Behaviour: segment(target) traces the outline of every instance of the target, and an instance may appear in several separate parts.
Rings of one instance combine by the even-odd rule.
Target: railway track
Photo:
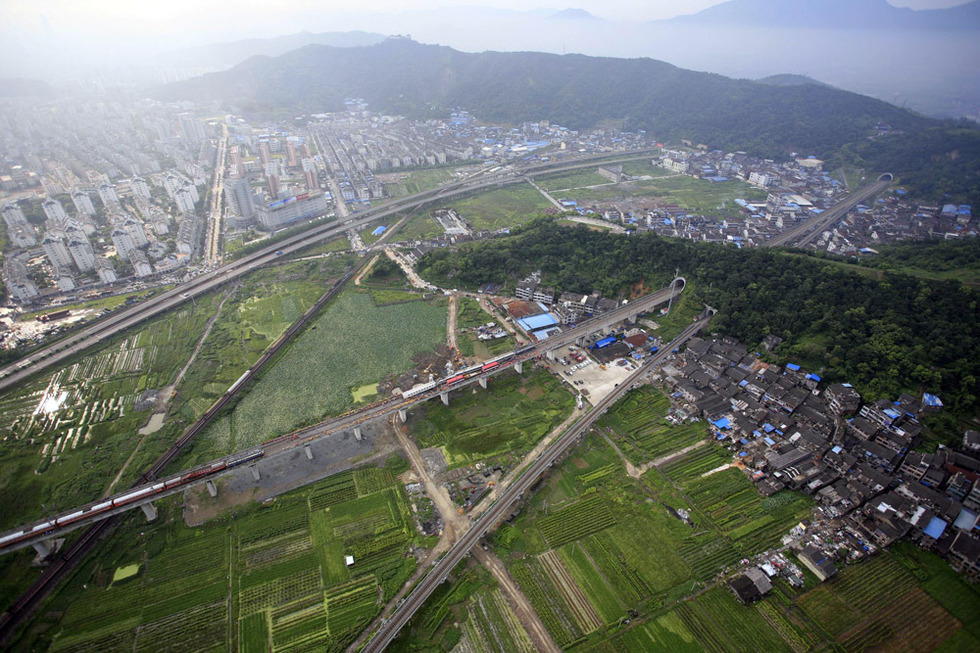
[[[96,345],[122,331],[137,325],[258,267],[276,260],[281,255],[293,253],[311,244],[336,236],[379,219],[414,209],[434,201],[439,201],[497,186],[520,183],[529,175],[557,173],[591,166],[603,161],[643,159],[660,150],[651,149],[619,154],[594,155],[569,162],[551,162],[529,166],[512,172],[508,169],[461,180],[374,207],[343,221],[317,225],[207,273],[202,274],[183,284],[154,298],[152,303],[138,305],[112,314],[49,346],[38,350],[18,361],[0,369],[0,392],[14,386],[35,374]]]
[[[514,482],[433,567],[403,600],[388,619],[384,621],[362,649],[361,653],[379,653],[384,650],[430,595],[446,578],[451,571],[496,523],[508,516],[514,502],[533,486],[544,472],[555,463],[598,418],[637,382],[656,365],[662,362],[671,351],[682,345],[710,321],[710,317],[706,317],[691,325],[669,345],[649,360],[596,405],[558,439]]]

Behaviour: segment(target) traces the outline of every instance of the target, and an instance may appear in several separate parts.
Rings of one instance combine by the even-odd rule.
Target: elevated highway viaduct
[[[365,226],[374,221],[415,209],[430,203],[449,199],[488,188],[522,182],[527,175],[557,173],[591,166],[606,160],[624,161],[647,158],[658,149],[634,151],[618,155],[596,155],[568,161],[551,162],[512,169],[508,167],[493,173],[482,173],[398,200],[393,200],[359,213],[346,220],[316,224],[301,233],[286,238],[211,271],[205,272],[149,301],[116,312],[20,359],[16,362],[0,368],[0,392],[17,385],[36,373],[63,362],[121,332],[212,290],[256,268],[279,260],[280,256],[292,254],[314,243],[342,235],[349,230]]]
[[[305,428],[269,441],[259,447],[241,451],[181,473],[130,488],[111,497],[87,503],[47,519],[32,523],[0,534],[0,555],[33,545],[44,556],[52,550],[49,541],[64,534],[136,508],[142,508],[148,519],[157,517],[152,502],[201,484],[209,484],[208,490],[216,494],[215,479],[240,465],[255,465],[259,461],[298,447],[305,447],[311,460],[310,443],[320,438],[346,430],[359,439],[361,424],[397,414],[406,419],[408,410],[418,404],[438,397],[448,403],[451,392],[477,384],[486,387],[488,378],[512,367],[521,372],[524,363],[568,344],[581,343],[591,334],[654,309],[682,293],[686,284],[684,277],[677,277],[666,288],[620,306],[542,341],[498,358],[501,363],[491,369],[481,371],[448,386],[443,380],[424,392],[410,397],[395,396],[311,427]],[[257,481],[259,472],[257,468],[253,471]]]
[[[518,478],[503,493],[432,568],[403,600],[388,619],[384,621],[362,649],[362,653],[379,653],[385,649],[431,594],[446,578],[451,571],[492,527],[510,515],[514,502],[523,496],[538,480],[594,423],[604,413],[629,390],[639,383],[647,373],[663,362],[673,349],[678,348],[709,323],[711,317],[704,317],[688,327],[668,346],[651,357],[612,392],[600,401],[566,431]]]
[[[847,213],[853,209],[859,204],[883,192],[892,183],[892,176],[889,172],[880,176],[877,181],[853,193],[822,213],[784,232],[764,243],[762,247],[793,246],[805,246],[811,242],[830,226],[845,217]]]

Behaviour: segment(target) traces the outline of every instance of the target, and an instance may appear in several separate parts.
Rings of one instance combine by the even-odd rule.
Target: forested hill
[[[627,129],[644,129],[669,142],[686,138],[718,148],[743,149],[785,157],[791,150],[825,155],[846,143],[866,138],[880,120],[902,130],[921,129],[935,121],[866,96],[818,85],[776,86],[686,70],[653,59],[622,59],[524,52],[463,53],[447,47],[421,44],[405,39],[390,39],[373,47],[345,48],[312,45],[276,58],[255,57],[233,69],[163,87],[155,94],[162,99],[222,100],[253,110],[300,112],[342,110],[344,98],[363,97],[373,109],[420,118],[445,115],[456,106],[468,109],[484,120],[510,123],[546,119],[574,129],[590,128],[607,119],[623,119]]]
[[[275,58],[255,57],[231,69],[156,89],[155,96],[165,100],[221,101],[243,113],[285,117],[303,113],[342,110],[344,98],[364,97],[374,110],[420,118],[444,117],[455,108],[467,109],[484,121],[511,123],[546,119],[573,129],[586,129],[607,121],[621,122],[626,130],[645,130],[655,138],[676,144],[683,138],[715,148],[786,160],[792,151],[819,156],[835,166],[845,163],[862,166],[876,172],[892,171],[917,195],[929,201],[980,202],[980,132],[974,124],[941,122],[869,97],[818,84],[775,85],[686,70],[653,59],[622,59],[524,52],[463,53],[446,47],[421,44],[395,37],[373,46],[348,48],[311,45]],[[871,140],[879,123],[886,124],[901,134]]]
[[[769,249],[745,249],[659,237],[650,233],[627,236],[562,226],[549,219],[540,219],[509,237],[454,250],[437,250],[423,256],[418,269],[424,278],[453,287],[474,287],[487,282],[512,283],[531,271],[541,269],[545,283],[566,291],[586,293],[598,290],[608,297],[626,293],[640,281],[652,288],[664,286],[677,270],[694,284],[699,299],[720,310],[712,329],[731,334],[753,348],[770,332],[787,340],[779,354],[822,370],[826,379],[853,382],[867,397],[895,397],[901,392],[937,391],[950,409],[973,416],[980,408],[980,323],[976,319],[980,294],[955,281],[928,281],[904,275],[886,273],[882,282],[850,272],[836,264]]]

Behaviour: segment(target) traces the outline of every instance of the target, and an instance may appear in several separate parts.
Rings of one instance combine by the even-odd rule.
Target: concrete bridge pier
[[[402,423],[408,422],[407,421],[407,410],[405,409],[399,409],[398,411],[398,415]]]
[[[140,506],[148,522],[151,522],[157,519],[158,515],[158,511],[152,503],[146,503]]]
[[[261,477],[259,471],[256,466],[252,465],[250,468],[253,478],[256,482],[260,481]]]
[[[519,361],[514,364],[514,368],[517,372],[519,374],[523,374],[523,361]]]
[[[443,404],[447,406],[449,406],[449,391],[440,393],[440,398]]]
[[[305,444],[304,449],[307,459],[312,461],[314,457],[313,454],[312,450],[309,444]]]
[[[353,431],[354,433],[355,439],[358,441],[362,440],[362,432],[361,427],[354,427]]]
[[[488,378],[485,376],[479,378],[478,382],[481,387],[486,390],[488,386]]]
[[[47,558],[54,550],[54,544],[48,540],[43,540],[31,544],[41,559]]]
[[[637,320],[637,316],[635,315],[630,315],[626,317],[626,322],[630,324],[636,324]]]
[[[586,340],[585,336],[579,336],[575,341],[576,346],[580,348],[584,347],[586,342]]]
[[[217,489],[212,480],[206,481],[206,486],[209,493],[212,498],[217,496]]]
[[[545,354],[547,360],[551,361],[555,361],[556,359],[556,355],[554,350],[547,350]]]

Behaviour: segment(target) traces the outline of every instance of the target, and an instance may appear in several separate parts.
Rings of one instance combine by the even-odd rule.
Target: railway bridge
[[[521,373],[526,362],[572,343],[582,345],[588,336],[624,321],[629,321],[680,295],[686,286],[684,277],[676,277],[666,288],[632,301],[534,344],[460,371],[451,376],[418,386],[408,391],[310,427],[273,439],[255,448],[244,450],[181,473],[133,487],[111,497],[88,503],[57,515],[0,534],[0,555],[33,546],[43,558],[55,551],[51,541],[71,531],[137,508],[141,509],[149,521],[157,517],[153,502],[202,484],[206,485],[210,495],[217,496],[216,479],[242,466],[249,467],[256,483],[261,479],[261,463],[302,446],[307,461],[315,461],[313,442],[330,435],[345,432],[360,440],[364,423],[396,414],[404,421],[413,406],[438,397],[448,405],[452,392],[477,384],[486,389],[489,377],[511,368]]]

